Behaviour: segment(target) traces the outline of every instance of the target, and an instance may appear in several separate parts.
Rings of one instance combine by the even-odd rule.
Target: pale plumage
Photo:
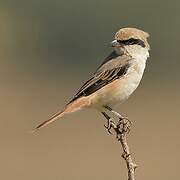
[[[116,104],[124,102],[134,91],[138,86],[142,77],[146,64],[146,60],[149,55],[149,45],[146,39],[149,37],[148,33],[135,28],[123,28],[118,31],[115,35],[115,40],[111,43],[114,50],[104,61],[101,65],[89,80],[82,86],[74,97],[65,108],[62,112],[56,114],[46,121],[39,125],[36,129],[39,129],[43,127],[57,119],[65,115],[76,111],[85,108],[95,108],[102,111],[102,108],[112,106]]]

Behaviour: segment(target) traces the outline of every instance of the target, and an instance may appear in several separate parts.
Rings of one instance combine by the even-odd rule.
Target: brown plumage
[[[80,88],[78,92],[68,104],[63,111],[59,112],[55,114],[47,120],[42,123],[43,124],[38,125],[35,129],[40,129],[51,123],[59,118],[63,117],[65,115],[76,111],[89,106],[91,102],[88,102],[88,98],[85,98],[97,91],[108,84],[115,80],[120,78],[125,75],[128,69],[131,57],[129,57],[121,55],[122,56],[110,56],[112,57],[108,59],[108,62],[106,58],[106,63],[103,63],[89,80],[85,82],[83,86]]]
[[[90,95],[108,84],[115,80],[120,78],[126,74],[130,64],[129,65],[131,58],[130,56],[118,55],[120,56],[109,56],[112,57],[107,60],[106,58],[106,63],[103,63],[89,80],[80,88],[78,92],[70,102],[72,102],[77,99],[83,96],[87,96]]]
[[[135,28],[123,28],[118,31],[115,35],[116,42],[113,46],[114,50],[103,62],[89,80],[85,82],[83,86],[79,90],[69,103],[66,105],[63,111],[57,113],[36,127],[35,130],[38,130],[56,120],[68,114],[79,110],[84,108],[91,107],[101,106],[105,106],[108,102],[112,103],[116,103],[118,101],[122,101],[128,97],[137,87],[140,81],[145,67],[145,63],[143,59],[147,60],[146,59],[148,56],[149,45],[147,39],[149,35],[145,32]],[[142,59],[139,64],[136,58],[141,56],[137,56],[136,51],[142,53]],[[117,97],[121,95],[123,97]],[[140,64],[142,60],[142,65]]]

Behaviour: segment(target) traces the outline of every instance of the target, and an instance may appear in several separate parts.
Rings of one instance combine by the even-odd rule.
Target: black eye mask
[[[141,45],[139,46],[145,47],[145,44],[142,40],[138,39],[131,38],[127,40],[117,40],[118,43],[126,45],[136,45],[134,44],[139,45]]]

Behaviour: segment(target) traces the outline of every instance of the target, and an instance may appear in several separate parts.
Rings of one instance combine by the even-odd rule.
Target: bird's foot
[[[117,124],[117,129],[119,133],[119,134],[128,133],[130,132],[130,130],[132,123],[127,117],[123,117],[119,118],[119,120]]]
[[[116,124],[113,120],[113,118],[112,118],[105,113],[103,111],[102,114],[106,117],[107,121],[107,125],[104,125],[104,126],[108,131],[109,134],[114,134],[110,131],[113,129],[116,133],[116,137],[119,139],[120,136],[121,138],[121,135],[125,133],[129,133],[130,132],[130,128],[132,124],[130,120],[126,117],[124,117],[117,113],[118,114],[118,118],[119,120]]]
[[[108,131],[109,134],[112,134],[111,130],[114,126],[114,121],[112,121],[112,118],[109,118],[107,121],[107,125],[104,125],[104,126]]]

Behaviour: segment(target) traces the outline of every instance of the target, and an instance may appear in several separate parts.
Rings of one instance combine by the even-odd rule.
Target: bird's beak
[[[111,43],[111,47],[115,47],[119,45],[118,41],[117,40],[113,40]]]

